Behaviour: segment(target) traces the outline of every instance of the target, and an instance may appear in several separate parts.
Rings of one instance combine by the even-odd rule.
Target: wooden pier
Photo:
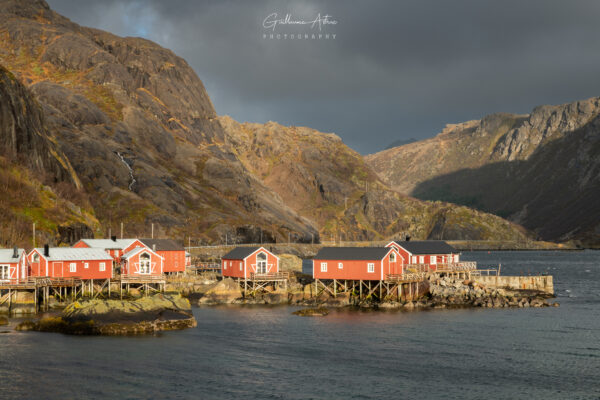
[[[188,268],[185,269],[191,273],[192,273],[197,275],[201,273],[208,272],[212,272],[221,273],[221,264],[219,263],[200,263],[193,266],[186,267]]]
[[[127,292],[133,287],[143,291],[145,296],[146,295],[151,292],[164,292],[166,283],[166,279],[165,276],[153,275],[146,276],[132,275],[122,275],[115,280],[119,283],[121,300],[123,297],[123,289]]]
[[[244,292],[244,296],[249,294],[254,295],[259,292],[265,292],[269,291],[269,287],[272,286],[274,291],[275,290],[282,285],[284,289],[287,289],[287,285],[290,276],[289,272],[279,272],[275,273],[251,273],[250,278],[248,279],[238,278],[237,280]]]

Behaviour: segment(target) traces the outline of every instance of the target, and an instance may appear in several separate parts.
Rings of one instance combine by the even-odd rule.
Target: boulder
[[[224,279],[212,285],[205,292],[203,296],[198,301],[199,304],[231,304],[241,297],[241,290],[237,282],[231,278],[224,278]]]
[[[280,271],[285,272],[297,272],[302,273],[302,259],[295,255],[291,254],[280,254],[279,257],[280,262],[279,263]]]

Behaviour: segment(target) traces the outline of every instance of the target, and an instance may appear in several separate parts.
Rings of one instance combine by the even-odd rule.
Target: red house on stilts
[[[313,260],[313,278],[321,280],[347,280],[368,281],[372,280],[381,281],[387,279],[388,275],[398,275],[403,273],[403,265],[400,259],[398,251],[394,248],[376,247],[322,247]]]
[[[427,240],[425,241],[393,241],[386,245],[386,247],[396,249],[400,255],[403,263],[425,270],[437,270],[439,266],[446,266],[450,264],[459,264],[459,252],[445,241],[437,240]]]
[[[121,275],[124,277],[158,277],[163,276],[164,268],[164,261],[163,257],[147,247],[136,247],[121,256]]]
[[[163,272],[167,274],[177,274],[185,271],[186,265],[186,252],[184,247],[171,239],[139,239],[140,242],[148,248],[152,250],[163,258]]]
[[[275,274],[279,272],[279,258],[275,255],[263,247],[237,247],[222,257],[222,276],[245,279],[251,279],[256,274]]]
[[[109,279],[113,277],[112,261],[112,257],[103,250],[95,248],[71,248],[57,247],[51,248],[46,246],[43,248],[34,248],[27,256],[31,270],[31,276],[38,277],[63,278],[78,278],[83,280],[94,279]]]
[[[0,283],[10,283],[14,284],[27,281],[29,275],[27,258],[25,250],[16,247],[13,249],[0,249]]]

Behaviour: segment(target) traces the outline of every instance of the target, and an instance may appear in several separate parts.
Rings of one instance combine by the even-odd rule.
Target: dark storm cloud
[[[51,7],[80,24],[104,29],[123,36],[143,36],[173,50],[188,61],[203,81],[219,114],[229,114],[237,120],[263,122],[271,120],[290,125],[303,125],[340,135],[346,143],[363,153],[378,151],[396,139],[433,136],[447,123],[455,123],[498,111],[525,113],[538,104],[555,104],[600,95],[600,81],[597,76],[600,65],[600,2],[594,1],[422,1],[190,1],[137,1],[115,0],[88,2],[73,0],[49,0]],[[263,40],[262,20],[272,12],[283,18],[289,12],[296,19],[314,19],[318,13],[329,16],[339,24],[324,27],[324,32],[336,33],[336,40]],[[305,27],[279,26],[276,32],[313,32]]]

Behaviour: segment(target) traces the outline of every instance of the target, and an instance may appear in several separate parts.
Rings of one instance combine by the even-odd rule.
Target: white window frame
[[[419,256],[419,264],[423,264],[425,263],[424,259],[426,258],[423,256]]]
[[[321,272],[327,272],[327,262],[321,262]]]
[[[412,263],[415,264],[417,263],[417,256],[412,256]]]
[[[437,264],[437,256],[433,255],[435,256],[430,256],[430,263],[433,264]]]
[[[343,269],[343,263],[341,262],[338,263],[338,268],[341,269]]]
[[[396,254],[393,252],[392,252],[389,257],[389,261],[392,262],[396,262]]]
[[[241,261],[239,267],[240,265],[240,271],[244,270],[243,269],[242,265],[243,267],[243,263]]]
[[[99,265],[99,270],[100,272],[104,272],[106,269],[106,263],[104,262],[100,262]]]
[[[455,263],[459,262],[459,256],[460,255],[456,254],[454,256],[454,262],[457,262]]]
[[[10,278],[10,265],[8,264],[2,264],[4,265],[0,265],[0,280],[9,280]]]
[[[373,263],[368,263],[367,268],[368,266],[367,271],[369,273],[374,273],[375,271],[375,264]]]
[[[86,262],[84,264],[84,269],[88,269],[89,268],[89,264],[90,263]]]
[[[229,267],[232,267],[232,261],[229,261]],[[227,264],[227,262],[224,263]]]
[[[71,273],[76,273],[77,269],[77,264],[75,263],[70,263],[69,265],[69,269]]]
[[[39,262],[40,258],[40,255],[38,253],[34,253],[33,257],[32,258],[32,262],[37,262],[35,263]]]

